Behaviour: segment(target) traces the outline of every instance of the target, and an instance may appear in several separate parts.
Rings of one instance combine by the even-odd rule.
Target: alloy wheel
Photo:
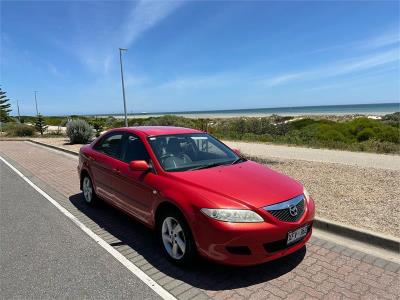
[[[172,217],[168,217],[164,219],[161,232],[163,244],[167,252],[172,258],[176,260],[180,260],[185,254],[186,250],[186,241],[184,232],[182,227],[176,219]]]
[[[92,202],[93,194],[93,189],[91,181],[89,177],[87,175],[83,180],[83,187],[82,185],[85,201],[90,204]]]

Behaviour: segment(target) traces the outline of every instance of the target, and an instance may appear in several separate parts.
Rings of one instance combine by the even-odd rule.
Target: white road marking
[[[31,181],[17,169],[7,161],[0,155],[0,160],[2,161],[9,167],[19,176],[40,194],[56,207],[60,211],[68,218],[74,222],[78,227],[94,240],[103,248],[122,264],[131,272],[147,285],[161,297],[167,300],[176,300],[176,298],[152,279],[139,268],[116,250],[87,227],[76,218],[76,217],[63,207],[55,200]]]

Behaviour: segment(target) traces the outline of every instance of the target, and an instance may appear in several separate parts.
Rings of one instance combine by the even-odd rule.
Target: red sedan
[[[120,128],[111,130],[80,150],[78,171],[85,200],[88,204],[93,204],[100,199],[104,200],[156,230],[159,238],[162,250],[169,259],[179,264],[188,264],[199,254],[214,261],[234,265],[253,265],[276,259],[294,252],[302,247],[307,242],[311,235],[315,207],[314,202],[300,183],[265,166],[248,160],[209,134],[197,130],[175,127],[157,127],[150,126]]]

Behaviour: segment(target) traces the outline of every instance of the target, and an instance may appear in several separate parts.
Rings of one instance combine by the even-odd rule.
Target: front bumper
[[[265,222],[259,223],[230,223],[217,221],[206,216],[201,213],[197,216],[195,235],[196,244],[200,254],[209,259],[223,264],[243,266],[259,264],[276,259],[290,254],[302,248],[311,236],[314,213],[314,203],[312,199],[307,205],[303,215],[297,222],[283,222],[278,220],[264,210],[260,209],[256,211],[265,219]],[[305,237],[296,243],[287,246],[286,243],[288,232],[295,230],[306,225],[309,225],[308,231]]]

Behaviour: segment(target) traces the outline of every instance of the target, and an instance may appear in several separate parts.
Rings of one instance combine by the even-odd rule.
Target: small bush
[[[89,123],[94,129],[96,133],[96,137],[99,137],[101,133],[104,129],[105,125],[105,120],[100,118],[97,118],[90,120]]]
[[[374,137],[374,133],[372,129],[370,128],[366,128],[358,132],[357,136],[357,140],[360,142],[366,141]]]
[[[9,123],[3,128],[7,136],[21,137],[28,136],[33,136],[35,135],[35,131],[34,127],[27,125],[15,123]]]
[[[69,119],[67,118],[63,118],[58,125],[58,126],[65,127],[66,127],[66,126],[69,121]]]
[[[43,133],[47,130],[48,126],[46,124],[45,120],[41,114],[39,114],[35,122],[35,128],[43,137]]]
[[[89,142],[93,136],[93,129],[85,120],[77,119],[78,120],[73,120],[67,123],[67,126],[66,133],[70,140],[71,145],[72,144],[85,144]]]
[[[108,128],[117,127],[115,126],[114,125],[117,120],[116,118],[112,116],[108,116],[105,122],[105,126]]]

